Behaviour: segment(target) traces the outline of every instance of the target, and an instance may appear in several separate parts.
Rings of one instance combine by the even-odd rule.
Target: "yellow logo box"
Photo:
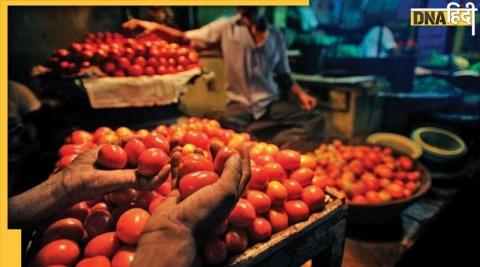
[[[454,21],[448,21],[448,11],[442,9],[442,10],[427,9],[419,10],[412,9],[410,13],[410,25],[413,26],[471,26],[473,21],[462,20],[462,16],[460,18],[455,24]],[[462,12],[472,12],[470,11],[464,11],[460,11],[459,10],[461,16]]]

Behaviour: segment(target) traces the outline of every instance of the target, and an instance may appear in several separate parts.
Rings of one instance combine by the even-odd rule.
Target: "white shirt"
[[[382,40],[380,44],[380,53],[378,53],[378,49],[379,45],[378,40],[380,32],[380,26],[375,26],[368,31],[360,45],[361,53],[363,57],[378,57],[383,58],[388,56],[388,51],[392,49],[397,48],[397,45],[394,39],[393,34],[390,29],[386,27],[382,27]]]
[[[206,25],[200,28],[186,32],[186,37],[194,41],[208,43],[220,43],[223,57],[226,79],[226,90],[230,101],[236,101],[241,103],[248,107],[255,119],[260,118],[266,111],[266,107],[273,101],[278,99],[278,87],[273,78],[273,74],[285,74],[291,72],[286,51],[286,45],[282,33],[277,29],[270,26],[265,39],[262,43],[256,45],[247,27],[238,23],[241,15],[237,15],[229,18],[221,18]]]

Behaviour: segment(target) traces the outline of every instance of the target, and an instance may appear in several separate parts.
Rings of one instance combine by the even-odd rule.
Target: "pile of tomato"
[[[377,146],[355,145],[346,145],[336,139],[332,144],[323,144],[315,150],[315,154],[317,165],[312,183],[322,188],[326,185],[335,187],[343,192],[350,203],[357,204],[376,204],[387,203],[393,200],[409,198],[418,190],[421,182],[421,173],[415,169],[414,162],[408,156],[395,156],[392,152],[392,148],[384,148]]]
[[[56,50],[51,59],[47,62],[46,66],[50,68],[57,74],[64,76],[68,76],[76,74],[85,69],[95,66],[108,76],[120,77],[127,76],[156,75],[171,74],[180,72],[197,67],[199,65],[197,52],[190,47],[182,46],[176,43],[169,43],[162,39],[154,33],[143,35],[138,38],[132,38],[126,37],[119,33],[103,32],[97,33],[89,33],[83,42],[74,42],[69,47]]]
[[[226,160],[241,146],[248,147],[251,159],[251,179],[244,193],[226,220],[213,231],[212,235],[199,249],[199,257],[209,264],[221,264],[229,256],[241,253],[256,243],[267,241],[272,234],[286,229],[291,225],[308,219],[309,215],[323,209],[325,201],[324,185],[315,184],[316,158],[312,155],[303,155],[293,150],[281,150],[276,145],[252,141],[248,134],[221,128],[217,121],[197,118],[190,119],[170,126],[161,125],[151,131],[144,129],[134,131],[126,127],[121,127],[115,130],[107,127],[101,127],[92,132],[76,130],[65,139],[65,144],[58,150],[59,158],[56,164],[57,169],[65,168],[80,154],[93,146],[101,145],[96,165],[100,168],[113,170],[126,168],[135,169],[144,176],[155,176],[169,161],[172,148],[180,145],[182,157],[180,166],[178,188],[181,199],[187,198],[195,191],[218,180]],[[172,181],[170,177],[154,191],[140,191],[130,188],[114,192],[78,203],[57,213],[40,228],[40,248],[33,260],[33,266],[105,266],[120,267],[129,266],[135,255],[135,248],[142,230],[150,216],[172,190]],[[221,146],[214,159],[209,149],[212,141]]]

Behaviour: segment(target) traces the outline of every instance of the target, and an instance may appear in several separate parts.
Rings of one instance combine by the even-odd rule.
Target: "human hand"
[[[145,227],[137,247],[136,256],[132,266],[145,266],[152,262],[161,263],[162,266],[190,266],[196,257],[196,244],[206,239],[213,230],[226,219],[246,187],[250,179],[250,160],[245,148],[238,153],[232,155],[227,161],[220,178],[216,183],[206,186],[181,201],[179,199],[179,191],[175,190],[164,200],[151,216]],[[172,174],[175,184],[177,169],[181,160],[180,152],[174,152],[172,159]]]
[[[49,178],[58,183],[66,194],[77,201],[85,200],[94,197],[99,196],[114,191],[126,188],[132,188],[140,190],[153,190],[165,181],[168,177],[170,173],[170,165],[165,165],[155,177],[145,177],[140,175],[135,169],[107,170],[98,169],[95,164],[100,147],[96,147],[86,151],[75,158],[69,165],[55,173]]]
[[[317,103],[317,99],[314,97],[304,92],[300,94],[299,93],[298,97],[300,101],[303,110],[310,111],[314,109]]]
[[[144,34],[152,32],[156,29],[158,24],[154,22],[152,22],[133,18],[123,23],[122,26],[125,29],[130,31],[141,30]]]

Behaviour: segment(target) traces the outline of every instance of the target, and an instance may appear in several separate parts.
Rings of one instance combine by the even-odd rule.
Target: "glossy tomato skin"
[[[212,265],[216,265],[221,263],[225,261],[227,257],[227,252],[228,254],[227,248],[225,242],[217,237],[213,237],[205,243],[204,251],[204,255],[207,262]]]
[[[255,209],[250,202],[243,198],[240,198],[236,205],[231,212],[228,217],[228,220],[230,224],[236,227],[246,227],[252,224],[256,217],[256,214]]]
[[[298,181],[290,179],[287,179],[283,181],[283,185],[284,185],[288,192],[288,200],[293,200],[300,199],[302,194],[303,189],[301,185]]]
[[[116,232],[109,232],[98,235],[89,241],[86,246],[84,252],[84,257],[104,256],[108,258],[112,258],[112,257],[120,247],[120,241],[117,236]]]
[[[291,200],[293,201],[288,201],[284,203],[284,208],[288,215],[290,224],[291,223],[295,223],[306,220],[308,218],[309,214],[309,209],[306,203],[300,200]]]
[[[215,183],[219,179],[218,175],[214,172],[210,171],[199,171],[191,173],[186,175],[181,178],[179,183],[180,199],[184,199],[198,190],[208,185]]]
[[[162,149],[165,153],[169,153],[170,149],[170,145],[166,137],[162,135],[156,134],[150,134],[144,138],[143,142],[146,148],[157,148]]]
[[[294,180],[300,183],[302,187],[304,187],[310,185],[312,181],[312,179],[314,175],[314,171],[308,168],[302,167],[293,172],[290,176],[290,179]]]
[[[139,195],[138,191],[132,188],[125,188],[127,189],[120,190],[110,193],[106,195],[106,199],[108,199],[108,201],[117,205],[124,205],[136,200]]]
[[[156,191],[157,192],[163,196],[168,196],[170,193],[172,189],[172,181],[170,176],[168,179],[155,189]]]
[[[246,193],[246,198],[252,205],[255,208],[256,214],[261,214],[266,212],[270,209],[271,205],[271,201],[269,196],[262,192],[257,190],[248,190]]]
[[[110,267],[110,261],[107,257],[103,256],[94,256],[96,257],[86,258],[85,258],[78,262],[76,266],[74,267]]]
[[[57,221],[52,224],[44,231],[42,240],[42,244],[46,244],[58,239],[67,239],[78,242],[82,239],[84,229],[82,222],[75,218],[64,218]]]
[[[150,205],[156,198],[160,196],[160,194],[155,191],[142,191],[139,196],[134,203],[143,209],[148,210],[148,209]]]
[[[210,143],[209,136],[204,133],[199,131],[195,131],[191,130],[186,132],[181,141],[182,146],[183,145],[188,144],[192,144],[204,150],[208,150]]]
[[[316,166],[317,166],[316,159],[313,155],[301,155],[300,164],[301,167],[305,167],[310,169],[315,170]]]
[[[302,200],[306,203],[309,208],[310,212],[314,212],[322,209],[324,206],[325,195],[323,189],[313,185],[312,185],[303,189],[302,196]]]
[[[268,215],[268,219],[270,223],[272,226],[272,230],[274,233],[282,231],[287,228],[288,228],[289,223],[289,219],[288,215],[285,210],[281,207],[273,207],[269,210]]]
[[[88,149],[88,145],[84,144],[65,144],[59,149],[58,153],[60,157],[62,157],[73,154],[80,154],[86,150]]]
[[[89,214],[90,213],[90,209],[86,201],[82,201],[75,204],[60,212],[58,216],[60,218],[65,218],[70,217],[75,218],[82,222],[84,221]]]
[[[154,212],[163,201],[166,197],[162,195],[160,195],[156,198],[149,204],[148,209],[149,213],[151,214],[155,213]]]
[[[129,141],[128,141],[125,146],[124,148],[127,155],[128,163],[129,166],[136,167],[138,163],[138,159],[140,155],[146,148],[142,141],[141,141],[137,139],[133,139]]]
[[[253,223],[247,229],[248,234],[249,238],[255,242],[263,241],[268,239],[271,236],[272,232],[272,227],[270,223],[267,219],[261,217],[257,217]]]
[[[111,267],[127,267],[131,266],[135,256],[135,247],[125,246],[123,247],[122,247],[116,252],[111,261]]]
[[[282,150],[274,154],[274,158],[276,162],[280,164],[285,170],[292,170],[296,169],[300,166],[300,162],[301,156],[299,152],[292,150],[287,150],[289,149],[285,150]]]
[[[196,153],[185,155],[182,159],[181,165],[180,165],[178,173],[179,177],[182,177],[190,173],[198,171],[208,171],[213,172],[214,168],[213,164],[210,160],[205,157],[201,155]]]
[[[269,180],[273,180],[282,181],[282,180],[288,178],[284,169],[279,163],[275,162],[270,162],[272,163],[267,163],[264,167],[263,165],[263,170],[265,173],[265,174]]]
[[[270,181],[268,185],[266,190],[266,194],[270,197],[272,204],[272,205],[281,206],[287,200],[288,196],[288,192],[284,185],[278,181]]]
[[[225,146],[219,150],[215,158],[214,163],[214,168],[215,172],[220,175],[222,173],[224,166],[226,162],[232,155],[236,153],[236,150],[230,147]]]
[[[235,254],[244,252],[245,251],[248,245],[248,237],[246,232],[243,228],[231,227],[227,230],[227,231],[225,235],[225,240],[226,246],[228,251]]]
[[[58,264],[68,265],[72,265],[76,260],[79,257],[80,251],[77,243],[67,239],[60,239],[51,242],[43,246],[37,254],[34,261],[35,262],[34,266],[39,266],[39,267]]]
[[[116,228],[117,235],[120,240],[125,243],[131,245],[135,245],[138,241],[145,225],[151,215],[146,211],[140,208],[132,208],[121,215],[117,223]]]
[[[91,238],[103,233],[113,230],[114,226],[114,222],[111,213],[107,210],[99,209],[95,209],[97,210],[92,211],[85,220],[84,225],[86,231]]]
[[[126,166],[127,162],[127,156],[124,150],[120,146],[114,145],[103,145],[101,149],[99,150],[97,162],[104,168],[109,169],[122,169]]]
[[[165,152],[161,149],[157,148],[148,148],[139,155],[138,162],[138,171],[141,175],[148,176],[154,176],[169,162],[169,158]]]
[[[260,190],[264,190],[267,186],[269,181],[269,178],[267,174],[261,166],[252,166],[251,169],[251,178],[248,185],[248,188]]]
[[[64,156],[59,159],[56,163],[56,167],[61,169],[64,168],[70,164],[78,155],[79,154],[71,154]]]
[[[76,144],[83,144],[90,143],[93,141],[93,137],[90,133],[83,130],[77,130],[71,133],[73,134],[70,135],[71,141],[71,143]]]

